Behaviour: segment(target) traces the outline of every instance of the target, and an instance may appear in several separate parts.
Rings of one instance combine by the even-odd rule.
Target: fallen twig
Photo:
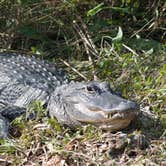
[[[69,63],[62,59],[60,59],[65,65],[69,67],[80,76],[84,79],[87,80],[89,79],[81,73],[76,69],[69,64]]]

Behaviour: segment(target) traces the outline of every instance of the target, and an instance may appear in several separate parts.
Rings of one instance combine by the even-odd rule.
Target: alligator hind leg
[[[2,116],[10,120],[11,121],[25,113],[26,113],[26,108],[15,106],[6,106],[0,110]]]

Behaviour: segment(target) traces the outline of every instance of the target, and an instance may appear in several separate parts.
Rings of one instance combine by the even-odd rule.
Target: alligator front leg
[[[0,138],[6,138],[8,136],[8,132],[10,124],[11,121],[23,114],[26,113],[26,109],[21,107],[15,106],[4,106],[6,107],[2,107],[0,110]]]
[[[8,135],[9,123],[8,119],[7,119],[1,115],[0,116],[0,138],[6,138]]]

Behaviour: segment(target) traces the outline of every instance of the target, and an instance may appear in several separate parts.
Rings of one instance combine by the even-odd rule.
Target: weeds
[[[144,119],[144,124],[140,124],[135,127],[116,133],[104,132],[99,129],[92,126],[87,126],[74,131],[61,125],[54,119],[47,118],[46,111],[42,102],[38,101],[32,104],[30,108],[30,114],[19,117],[12,122],[13,129],[11,132],[11,139],[5,140],[0,140],[0,164],[7,163],[13,165],[72,165],[91,165],[139,165],[143,164],[152,165],[156,164],[158,165],[165,164],[166,152],[165,132],[166,122],[166,77],[165,23],[164,19],[165,13],[165,2],[161,0],[144,1],[140,0],[132,1],[103,1],[101,4],[98,0],[86,1],[44,1],[38,0],[32,1],[20,0],[18,1],[0,1],[0,8],[1,13],[0,20],[0,51],[6,51],[25,52],[31,54],[36,54],[40,57],[57,63],[68,71],[70,78],[78,81],[98,79],[109,81],[113,89],[120,92],[127,98],[137,101],[146,113],[150,113],[157,117],[155,123],[151,123],[148,118]],[[149,142],[147,148],[142,148],[144,141]],[[134,147],[131,143],[139,145]]]

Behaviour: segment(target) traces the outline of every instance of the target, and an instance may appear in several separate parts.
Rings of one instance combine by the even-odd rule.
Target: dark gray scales
[[[38,59],[34,57],[27,57],[15,54],[14,53],[12,54],[1,53],[0,56],[0,64],[1,62],[0,68],[5,74],[9,76],[13,79],[26,85],[34,86],[36,88],[46,89],[53,88],[53,89],[58,85],[60,85],[66,81],[67,81],[67,79],[66,75],[61,69],[57,69],[53,64],[47,62],[47,63]]]
[[[30,104],[34,101],[38,100],[42,100],[47,107],[47,109],[52,117],[56,117],[59,122],[73,127],[85,124],[93,124],[102,128],[108,128],[112,130],[120,129],[126,127],[129,123],[137,114],[139,108],[137,104],[131,101],[122,98],[117,95],[110,88],[108,83],[99,81],[85,82],[77,83],[79,82],[69,82],[66,75],[62,70],[58,68],[52,63],[38,59],[34,57],[20,55],[13,53],[0,53],[0,137],[6,137],[8,128],[8,122],[26,111]]]

